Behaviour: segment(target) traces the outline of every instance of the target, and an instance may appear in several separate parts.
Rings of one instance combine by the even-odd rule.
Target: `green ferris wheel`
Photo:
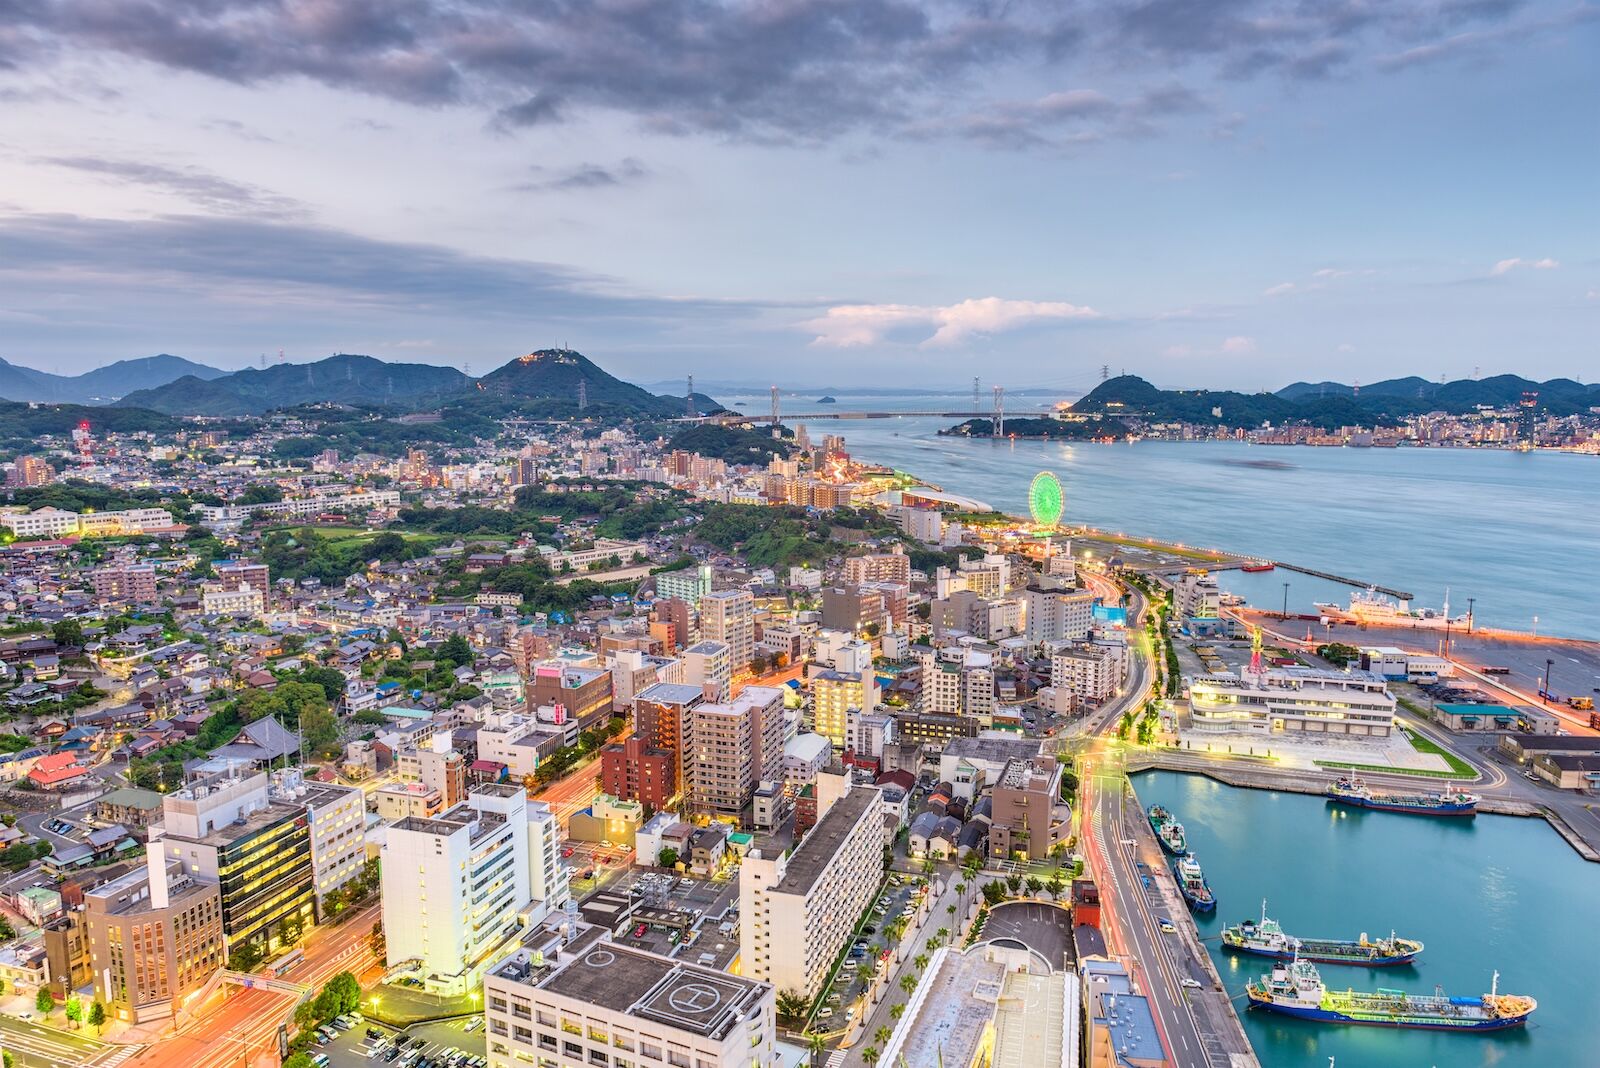
[[[1064,509],[1064,494],[1060,481],[1054,473],[1047,471],[1041,471],[1033,477],[1029,492],[1029,505],[1031,517],[1035,525],[1042,528],[1053,529],[1057,526]]]

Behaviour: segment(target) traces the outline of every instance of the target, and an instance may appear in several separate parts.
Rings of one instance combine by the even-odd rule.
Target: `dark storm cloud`
[[[670,134],[708,133],[751,142],[814,143],[856,131],[921,136],[942,125],[968,137],[948,115],[983,113],[1006,75],[1022,72],[1071,89],[1110,79],[1130,98],[1175,78],[1278,76],[1305,80],[1334,77],[1381,56],[1441,45],[1452,36],[1508,24],[1522,15],[1513,0],[1116,0],[918,3],[907,0],[295,0],[0,0],[0,64],[18,66],[80,51],[110,52],[250,86],[295,77],[415,104],[474,106],[507,129],[569,120],[588,108],[634,115],[647,129]],[[1011,129],[1000,138],[1047,145],[1056,141],[1048,128]],[[1077,135],[1104,136],[1119,132],[1109,127]]]

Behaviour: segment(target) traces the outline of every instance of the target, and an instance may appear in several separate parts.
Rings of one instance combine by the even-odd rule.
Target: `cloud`
[[[1234,355],[1242,355],[1254,353],[1257,348],[1255,339],[1247,336],[1232,336],[1225,339],[1220,346],[1220,350],[1223,354]]]
[[[300,79],[403,103],[476,109],[503,130],[566,122],[595,109],[619,113],[660,134],[703,134],[756,143],[816,143],[856,133],[973,138],[1018,146],[1067,146],[1132,132],[1193,102],[1162,96],[1177,69],[1187,78],[1250,78],[1271,74],[1290,81],[1323,80],[1372,66],[1379,55],[1396,67],[1466,46],[1486,52],[1501,38],[1575,21],[1578,15],[1523,19],[1514,0],[1430,0],[1424,3],[1282,0],[1086,0],[1071,4],[999,3],[963,0],[653,0],[647,3],[580,0],[46,0],[0,2],[0,69],[32,71],[67,56],[121,57],[251,87]],[[1129,87],[1116,97],[1091,89],[1069,89],[1028,102],[983,101],[998,72],[1049,83],[1088,61],[1104,61]],[[1063,130],[1062,126],[1099,123],[1105,130]]]
[[[1495,276],[1501,276],[1521,268],[1540,270],[1550,270],[1557,269],[1560,265],[1558,261],[1550,258],[1531,260],[1518,257],[1499,260],[1492,269],[1491,274]]]
[[[954,345],[976,336],[1002,332],[1041,322],[1097,319],[1103,317],[1092,308],[1064,302],[1040,302],[991,297],[967,300],[947,306],[925,306],[894,304],[860,304],[831,306],[823,316],[800,324],[816,334],[812,344],[837,347],[858,347],[883,342],[890,333],[908,327],[934,328],[919,344],[926,346]]]
[[[529,166],[531,178],[512,187],[515,191],[532,192],[568,191],[612,187],[636,183],[651,176],[651,170],[638,159],[630,156],[611,167],[588,162],[560,168],[553,168],[537,165]]]
[[[93,175],[115,183],[131,183],[182,199],[190,205],[225,214],[247,215],[268,218],[288,218],[303,215],[306,209],[299,201],[245,183],[237,182],[194,166],[178,167],[149,162],[83,156],[39,158],[36,162]]]
[[[1296,284],[1292,282],[1283,282],[1267,288],[1263,291],[1263,295],[1269,297],[1284,295],[1295,291],[1297,288]]]

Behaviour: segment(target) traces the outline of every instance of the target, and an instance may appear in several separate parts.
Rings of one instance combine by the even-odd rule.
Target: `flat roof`
[[[647,687],[635,695],[635,700],[667,705],[683,705],[703,697],[702,687],[685,684],[658,682]]]
[[[1038,954],[1054,973],[1075,960],[1071,915],[1066,909],[1050,904],[1038,902],[1014,902],[997,906],[992,909],[983,931],[983,941],[1003,945],[1020,945]]]
[[[765,984],[606,941],[596,941],[572,955],[535,984],[536,988],[629,1015],[646,1018],[684,1031],[720,1040],[756,1009],[770,988]]]
[[[1070,1000],[1068,982],[1076,979],[1065,974],[1035,975],[1024,972],[1014,972],[1006,976],[1000,1000],[995,1010],[995,1036],[992,1068],[1060,1068],[1063,1064],[1063,1047],[1066,1035],[1066,1016]]]
[[[937,968],[923,979],[928,989],[919,992],[915,1018],[901,1021],[898,1046],[892,1038],[886,1051],[897,1065],[933,1066],[938,1064],[967,1065],[973,1060],[995,1016],[996,1003],[1007,971],[1002,962],[988,960],[981,948],[965,952],[945,950]]]
[[[847,835],[869,809],[875,809],[880,803],[881,791],[874,787],[854,786],[835,802],[821,821],[806,834],[799,847],[790,856],[784,877],[774,889],[778,893],[806,894],[826,868]]]

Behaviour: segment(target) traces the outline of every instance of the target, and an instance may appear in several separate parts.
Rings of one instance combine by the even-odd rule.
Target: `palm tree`
[[[885,1025],[880,1025],[874,1033],[874,1039],[875,1043],[881,1046],[887,1045],[888,1041],[892,1035],[892,1029]]]
[[[938,948],[941,943],[937,937],[929,937],[925,943],[925,947],[930,953]]]
[[[875,1065],[879,1059],[881,1055],[880,1051],[875,1047],[868,1047],[862,1051],[862,1060],[869,1065]]]
[[[936,933],[936,937],[942,941],[948,939],[951,933],[951,929],[948,927],[940,927]]]
[[[946,907],[947,914],[951,917],[952,924],[957,913],[957,907],[954,903]]]
[[[894,1021],[899,1021],[906,1011],[906,1005],[903,1003],[896,1003],[890,1007],[889,1013]]]
[[[902,976],[899,984],[904,991],[909,996],[914,992],[918,984],[917,977],[908,973]]]
[[[819,1033],[811,1033],[808,1038],[807,1045],[811,1060],[814,1068],[820,1064],[827,1051],[825,1036]]]
[[[787,990],[778,992],[775,1001],[775,1007],[778,1015],[797,1020],[803,1018],[809,1005],[804,996],[795,991]]]
[[[931,958],[926,953],[919,954],[912,960],[915,967],[919,972],[925,969]]]

